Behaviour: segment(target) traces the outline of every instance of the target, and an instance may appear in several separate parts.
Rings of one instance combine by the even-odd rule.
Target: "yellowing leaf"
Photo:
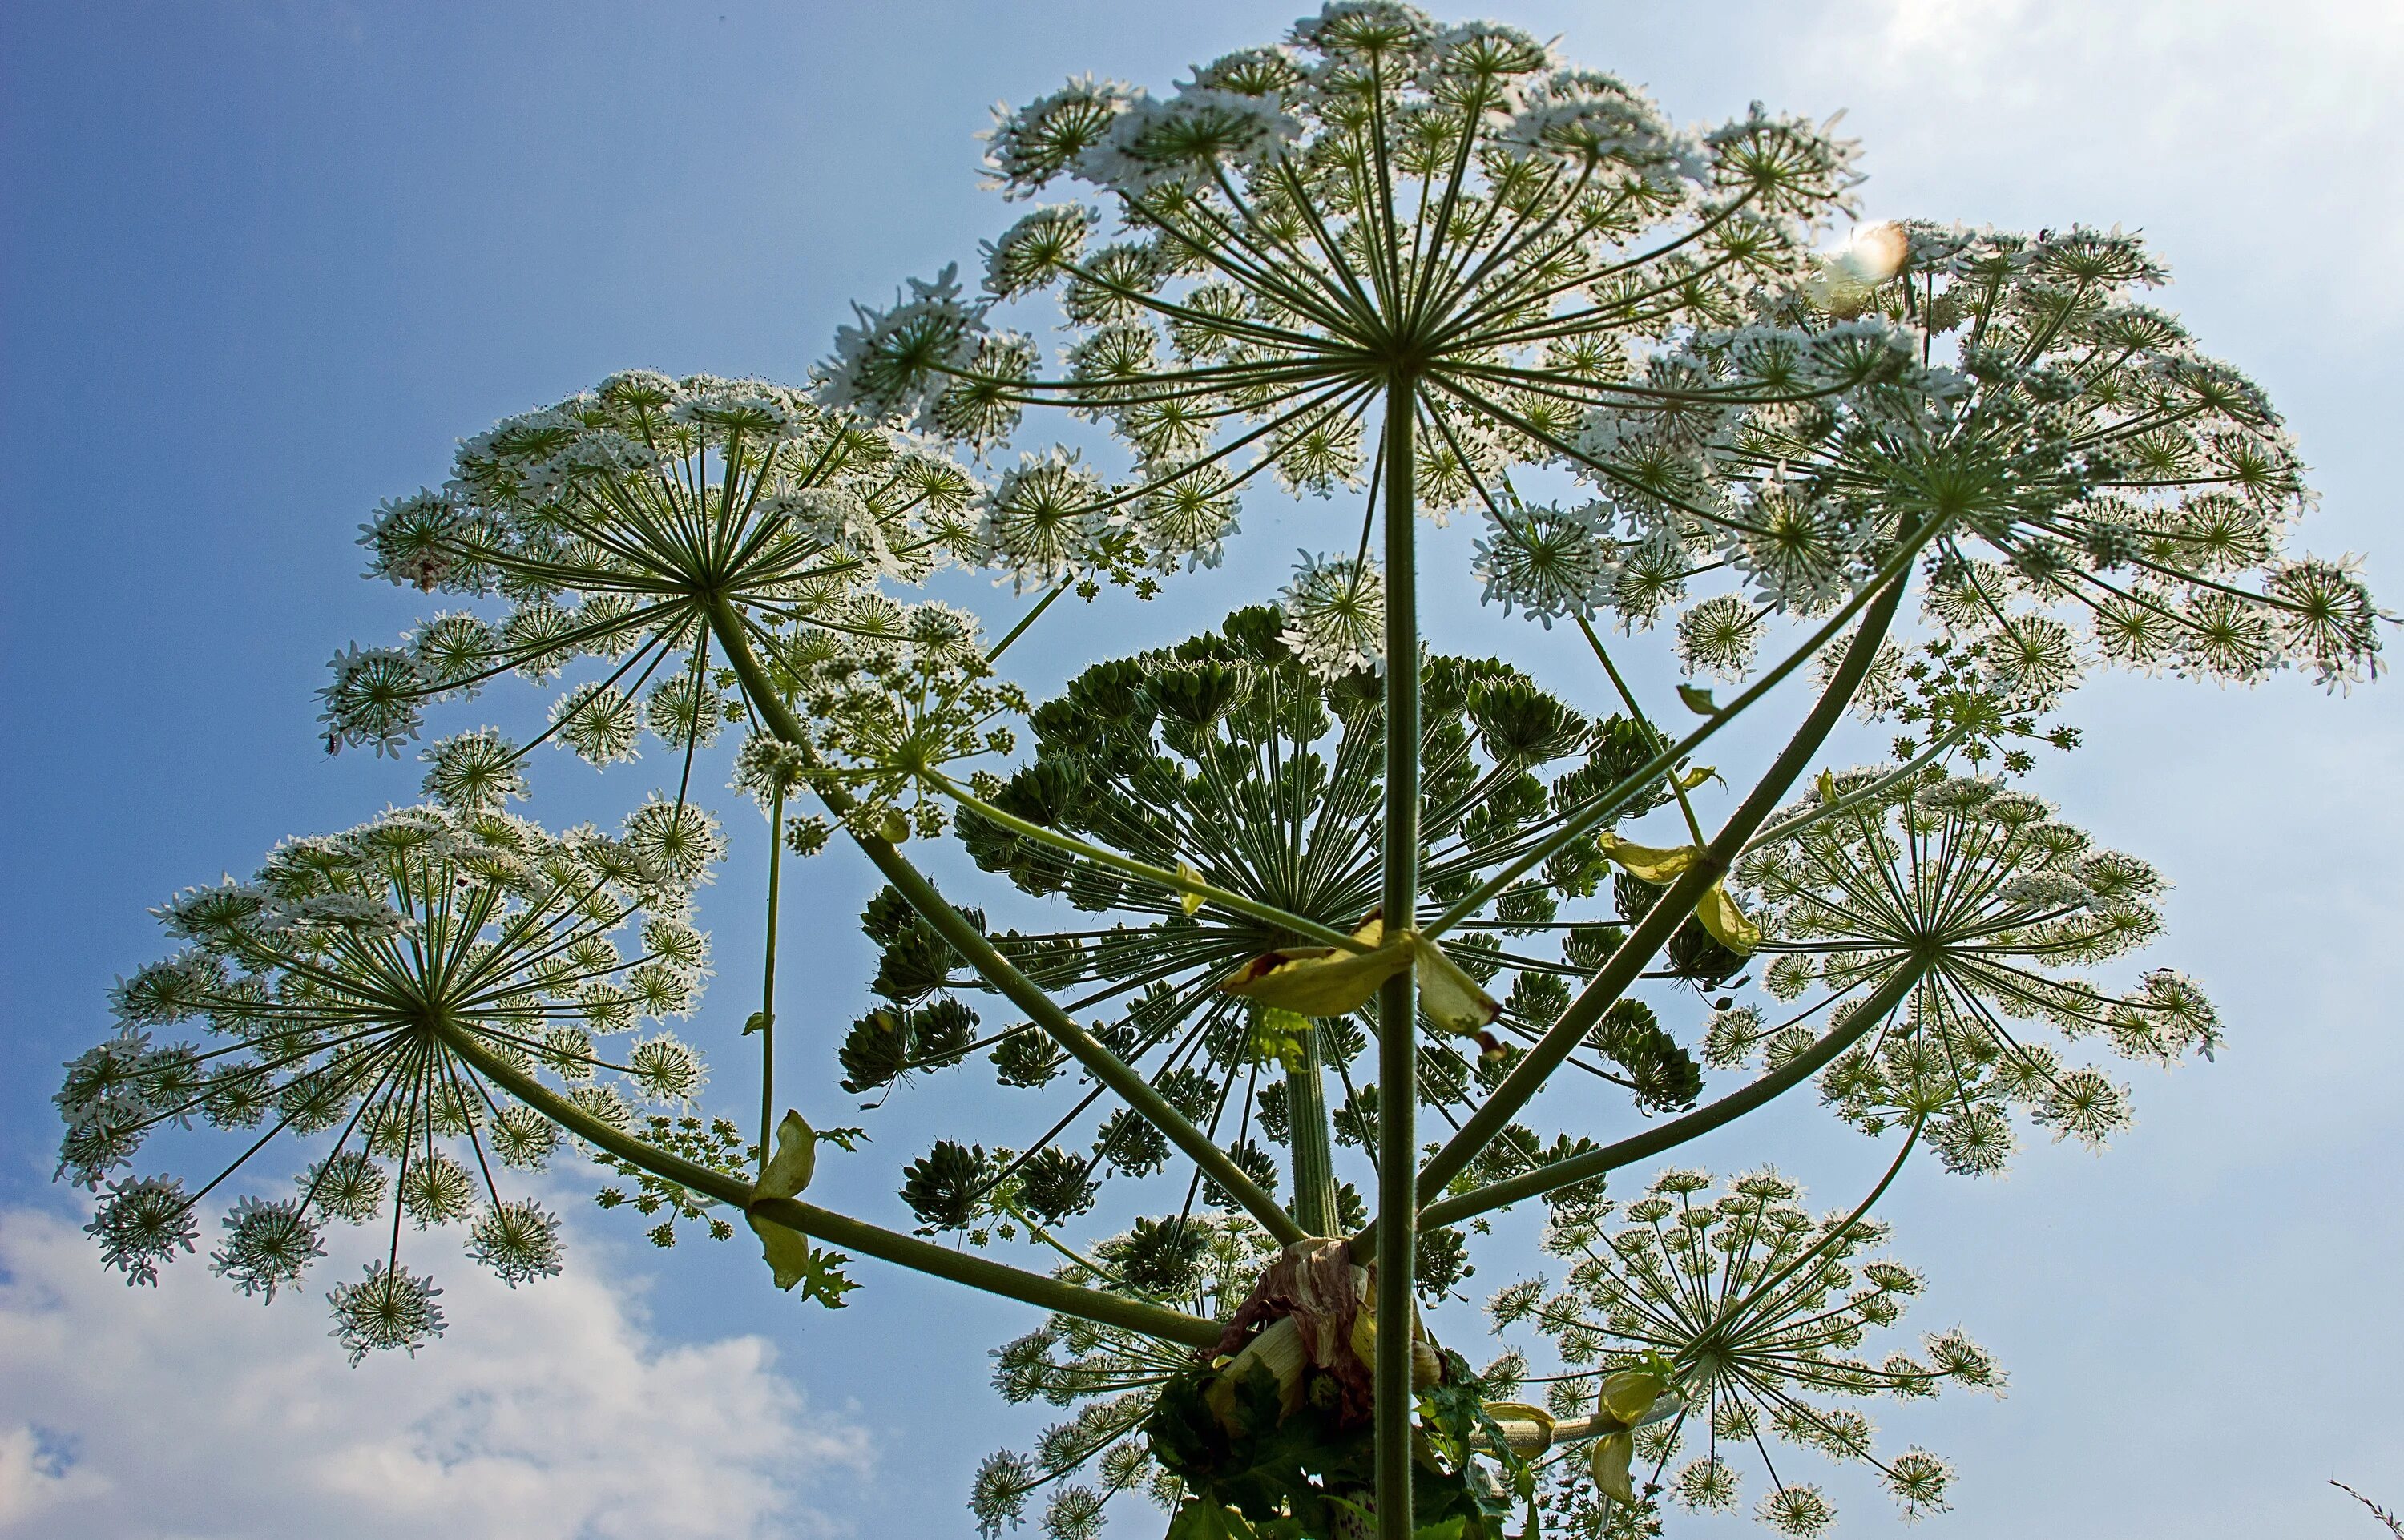
[[[1511,1450],[1524,1459],[1542,1454],[1550,1448],[1555,1429],[1555,1420],[1546,1409],[1529,1404],[1502,1401],[1485,1403],[1483,1409],[1500,1427]]]
[[[814,1174],[818,1137],[797,1112],[789,1110],[776,1129],[776,1148],[753,1192],[753,1200],[762,1197],[792,1197],[804,1189]]]
[[[1448,1032],[1477,1038],[1486,1054],[1501,1053],[1501,1044],[1483,1030],[1499,1017],[1502,1006],[1434,943],[1409,930],[1389,940],[1379,916],[1373,914],[1353,935],[1371,950],[1356,953],[1334,947],[1286,948],[1262,954],[1222,982],[1221,991],[1258,1001],[1274,1012],[1307,1017],[1337,1017],[1364,1006],[1387,980],[1409,968],[1417,973],[1422,1007],[1432,1024]]]
[[[1712,779],[1718,778],[1718,772],[1712,766],[1697,766],[1689,769],[1677,777],[1676,783],[1681,790],[1691,791]]]
[[[1499,1016],[1502,1007],[1479,984],[1448,958],[1440,945],[1413,932],[1406,933],[1407,942],[1414,948],[1421,1008],[1433,1025],[1455,1034],[1479,1037]]]
[[[1667,1386],[1660,1375],[1646,1370],[1626,1369],[1606,1376],[1599,1389],[1598,1410],[1625,1426],[1633,1426],[1642,1421]]]
[[[1191,917],[1197,913],[1204,902],[1204,895],[1194,887],[1181,890],[1181,905],[1185,916]],[[1177,868],[1177,875],[1182,881],[1198,886],[1204,882],[1203,875],[1190,863],[1181,861]]]
[[[752,1193],[753,1203],[762,1198],[793,1197],[807,1186],[814,1173],[818,1137],[797,1112],[789,1110],[776,1129],[776,1149]],[[785,1226],[748,1214],[748,1221],[763,1244],[763,1253],[780,1290],[790,1290],[811,1272],[813,1253],[805,1237]]]
[[[1252,1339],[1205,1390],[1205,1399],[1221,1423],[1232,1432],[1237,1427],[1236,1399],[1239,1386],[1255,1366],[1265,1367],[1277,1381],[1282,1416],[1290,1416],[1302,1404],[1306,1373],[1310,1367],[1310,1354],[1293,1315],[1279,1318]]]
[[[1640,879],[1657,886],[1669,884],[1693,866],[1702,854],[1700,847],[1691,845],[1674,847],[1656,847],[1635,844],[1606,832],[1600,837],[1605,855]]]
[[[1714,882],[1704,894],[1696,910],[1697,917],[1707,931],[1724,946],[1740,956],[1750,955],[1761,943],[1762,935],[1758,926],[1747,917],[1720,883]]]
[[[1223,991],[1311,1017],[1342,1016],[1363,1006],[1386,981],[1410,966],[1412,954],[1408,942],[1399,941],[1367,953],[1354,954],[1335,949],[1286,949],[1255,959],[1220,986]]]
[[[806,1238],[785,1226],[750,1215],[748,1222],[762,1242],[764,1257],[770,1266],[776,1288],[788,1291],[808,1275],[812,1267],[813,1253]]]
[[[1633,1504],[1634,1494],[1629,1471],[1633,1449],[1631,1434],[1622,1432],[1609,1435],[1596,1441],[1590,1453],[1590,1472],[1599,1488],[1616,1501]]]
[[[1252,959],[1220,984],[1221,990],[1305,1016],[1328,1017],[1345,1015],[1366,1002],[1385,981],[1412,964],[1412,944],[1407,936],[1386,942],[1381,916],[1374,914],[1354,932],[1354,939],[1371,949],[1356,953],[1335,947],[1302,947],[1273,950]]]

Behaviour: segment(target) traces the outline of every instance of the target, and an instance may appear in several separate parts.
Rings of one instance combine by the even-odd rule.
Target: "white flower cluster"
[[[2170,1063],[2189,1051],[2209,1054],[2219,1040],[2218,1019],[2194,985],[2170,973],[2149,973],[2133,991],[2100,989],[2075,972],[2143,948],[2159,933],[2163,879],[2141,860],[2095,847],[2087,833],[2059,820],[2051,805],[1994,779],[1934,773],[1898,782],[1878,771],[1835,777],[1772,824],[1778,833],[1740,862],[1740,876],[1757,897],[1771,989],[1791,1000],[1820,985],[1839,1000],[1912,969],[1918,976],[1903,1013],[1837,1059],[1822,1076],[1823,1090],[1842,1114],[1868,1128],[1925,1120],[1932,1142],[1951,1168],[1978,1173],[2000,1169],[2014,1145],[2008,1112],[2016,1107],[2058,1133],[2098,1143],[2127,1122],[2127,1091],[2094,1069],[2066,1064],[2022,1022],[2048,1026],[2070,1041],[2099,1034],[2122,1055]],[[1724,1063],[1761,1053],[1773,1065],[1808,1047],[1823,1029],[1798,1022],[1773,1028],[1728,1026]]]
[[[988,499],[983,554],[1022,583],[1212,564],[1235,523],[1241,486],[1265,469],[1289,488],[1324,494],[1362,480],[1365,417],[1381,396],[1367,361],[1392,350],[1398,328],[1427,332],[1415,501],[1423,511],[1502,513],[1509,465],[1554,458],[1595,401],[1660,405],[1660,391],[1606,367],[1636,340],[1723,312],[1768,272],[1801,261],[1809,224],[1839,203],[1852,180],[1850,147],[1799,122],[1753,115],[1702,140],[1675,130],[1643,93],[1609,76],[1564,67],[1538,38],[1489,22],[1442,28],[1410,6],[1342,4],[1296,24],[1285,45],[1226,55],[1165,96],[1087,76],[996,120],[985,162],[1007,197],[1033,197],[1071,179],[1097,193],[1102,204],[1043,203],[986,246],[983,299],[971,301],[950,268],[845,329],[821,373],[826,399],[891,420],[940,427],[984,451],[1004,441],[1026,405],[1050,401],[1109,423],[1134,452],[1136,479],[1122,487],[1039,453]],[[1523,586],[1498,546],[1489,588],[1546,621],[1599,602],[1608,546],[1596,546],[1563,578],[1541,553]],[[1037,378],[1038,348],[1020,333],[989,329],[989,312],[1056,287],[1071,337],[1062,378]],[[1648,605],[1667,593],[1650,525],[1634,532],[1647,553],[1628,602]],[[1691,295],[1692,316],[1636,298],[1670,289]],[[1566,530],[1544,543],[1566,556]]]
[[[918,581],[972,550],[976,481],[932,442],[868,423],[785,386],[702,376],[679,380],[640,371],[613,376],[595,390],[502,423],[461,445],[450,483],[386,505],[363,536],[379,575],[424,587],[511,601],[501,618],[446,610],[396,647],[348,650],[323,694],[329,748],[351,742],[395,753],[417,730],[426,701],[469,693],[504,671],[548,682],[581,657],[608,663],[609,673],[569,685],[553,701],[550,734],[598,765],[633,758],[646,731],[681,750],[706,743],[741,709],[730,695],[724,648],[703,637],[731,613],[762,633],[805,626],[842,646],[862,605],[898,614],[880,584]],[[522,790],[513,757],[481,738],[445,743],[428,791],[492,800]]]
[[[1316,556],[1304,551],[1294,577],[1281,595],[1285,624],[1279,638],[1313,674],[1329,680],[1361,669],[1382,669],[1384,659],[1385,596],[1382,572],[1369,561]]]
[[[559,1143],[560,1128],[524,1105],[487,1091],[482,1072],[444,1034],[458,1033],[521,1072],[551,1075],[588,1112],[622,1126],[638,1101],[682,1109],[706,1079],[698,1055],[664,1029],[634,1039],[617,1064],[595,1043],[693,1010],[708,970],[706,943],[685,918],[691,891],[723,852],[713,820],[692,805],[653,802],[629,817],[622,838],[584,829],[555,836],[469,797],[460,808],[401,808],[339,835],[286,841],[250,880],[188,890],[155,912],[183,950],[120,981],[112,997],[118,1030],[70,1062],[56,1101],[65,1126],[59,1173],[105,1194],[91,1226],[108,1262],[140,1283],[197,1239],[196,1196],[174,1177],[118,1176],[156,1129],[203,1121],[244,1135],[239,1169],[279,1134],[333,1137],[287,1197],[244,1197],[228,1214],[210,1266],[242,1290],[273,1298],[321,1255],[325,1224],[408,1217],[421,1226],[468,1222],[469,1253],[512,1285],[559,1270],[557,1220],[533,1201],[505,1197],[490,1184],[492,1167],[540,1168]],[[332,1292],[336,1334],[353,1352],[417,1346],[442,1329],[430,1282],[392,1263]],[[153,1035],[189,1021],[203,1027],[198,1041],[160,1043]]]
[[[1663,1170],[1633,1202],[1607,1202],[1546,1230],[1544,1247],[1571,1269],[1558,1290],[1540,1277],[1504,1286],[1487,1304],[1498,1331],[1525,1323],[1551,1342],[1566,1371],[1546,1380],[1556,1415],[1584,1416],[1612,1375],[1677,1370],[1668,1416],[1635,1428],[1628,1455],[1646,1487],[1692,1513],[1734,1510],[1742,1497],[1738,1463],[1757,1454],[1769,1483],[1756,1512],[1768,1526],[1782,1533],[1816,1534],[1834,1519],[1835,1508],[1818,1486],[1799,1481],[1787,1453],[1770,1461],[1768,1442],[1872,1468],[1909,1519],[1944,1508],[1952,1469],[1919,1448],[1881,1458],[1860,1401],[1923,1399],[1950,1384],[1999,1393],[2005,1379],[1989,1353],[1957,1331],[1928,1334],[1917,1353],[1864,1351],[1872,1334],[1892,1329],[1923,1288],[1920,1275],[1894,1259],[1861,1254],[1888,1239],[1885,1225],[1857,1215],[1810,1216],[1795,1183],[1767,1169],[1717,1182],[1701,1170]],[[1559,1518],[1590,1522],[1606,1517],[1590,1488],[1559,1493]],[[1526,1368],[1516,1353],[1501,1365],[1516,1379]]]

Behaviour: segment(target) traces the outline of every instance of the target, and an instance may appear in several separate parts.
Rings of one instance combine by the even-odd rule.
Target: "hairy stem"
[[[1380,1540],[1410,1540],[1412,1536],[1412,1439],[1415,1402],[1412,1377],[1413,1277],[1417,1203],[1416,981],[1407,968],[1382,985],[1379,999],[1378,1213],[1374,1406],[1376,1421],[1377,1520]],[[1414,383],[1405,375],[1388,387],[1385,410],[1385,799],[1383,911],[1390,929],[1412,924],[1418,901],[1419,707],[1419,636],[1416,623]]]
[[[1335,1236],[1339,1221],[1332,1153],[1331,1122],[1325,1098],[1319,1023],[1313,1020],[1300,1035],[1300,1063],[1286,1071],[1286,1095],[1292,1176],[1294,1189],[1294,1216],[1303,1228],[1314,1236]]]

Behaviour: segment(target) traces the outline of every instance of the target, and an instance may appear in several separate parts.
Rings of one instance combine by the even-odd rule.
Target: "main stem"
[[[1378,1217],[1374,1403],[1376,1425],[1377,1519],[1379,1540],[1412,1540],[1412,1433],[1415,1407],[1412,1375],[1413,1275],[1417,1225],[1415,980],[1406,969],[1383,984],[1379,1002]],[[1415,570],[1415,381],[1404,374],[1388,386],[1384,424],[1385,732],[1386,735],[1383,912],[1390,934],[1416,923],[1419,835],[1419,685]]]
[[[1335,1237],[1340,1223],[1333,1165],[1330,1118],[1325,1099],[1320,1023],[1314,1020],[1300,1035],[1299,1062],[1286,1073],[1286,1090],[1291,1161],[1294,1193],[1294,1218],[1312,1237]]]

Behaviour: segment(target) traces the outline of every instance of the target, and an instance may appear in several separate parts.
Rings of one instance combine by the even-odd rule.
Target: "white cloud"
[[[333,1244],[303,1295],[263,1308],[207,1275],[202,1256],[182,1257],[156,1288],[128,1289],[69,1223],[35,1210],[0,1210],[0,1535],[103,1540],[191,1537],[497,1540],[699,1540],[824,1532],[827,1522],[801,1505],[802,1486],[826,1473],[865,1474],[870,1459],[864,1432],[811,1410],[758,1336],[675,1347],[659,1342],[587,1247],[564,1276],[511,1291],[424,1237],[410,1237],[414,1267],[437,1273],[450,1331],[412,1360],[377,1355],[355,1370],[327,1333],[323,1293],[329,1280],[357,1276],[359,1262]]]
[[[2382,0],[1847,0],[1820,12],[1785,60],[1790,88],[1810,98],[1856,105],[1849,126],[1866,133],[1876,211],[1892,215],[1955,189],[2008,196],[2013,213],[1960,209],[1961,215],[2063,224],[2075,219],[2178,227],[2188,245],[2164,252],[2182,272],[2213,268],[2215,287],[2245,283],[2250,300],[2357,329],[2365,319],[2396,320],[2400,299],[2385,270],[2403,228],[2392,149],[2404,127],[2404,100],[2392,88],[2404,68],[2404,7]]]

